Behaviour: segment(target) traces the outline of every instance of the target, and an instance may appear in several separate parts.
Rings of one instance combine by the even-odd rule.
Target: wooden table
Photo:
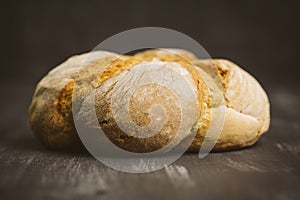
[[[0,199],[82,199],[159,199],[276,199],[280,200],[289,199],[300,199],[300,134],[299,109],[300,99],[296,89],[276,88],[269,92],[272,103],[272,121],[270,131],[260,139],[255,146],[243,150],[220,153],[212,153],[202,160],[193,154],[186,154],[169,167],[152,173],[142,174],[132,174],[115,171],[105,166],[86,153],[78,153],[56,152],[47,150],[38,142],[29,129],[27,117],[27,110],[34,87],[15,83],[10,83],[9,87],[2,85],[1,112],[0,156]]]

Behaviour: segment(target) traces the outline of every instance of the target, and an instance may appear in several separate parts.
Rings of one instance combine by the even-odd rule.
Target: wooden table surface
[[[47,150],[38,142],[29,129],[27,117],[27,110],[34,87],[15,83],[1,86],[1,120],[0,149],[0,199],[73,199],[159,199],[265,199],[300,199],[300,135],[299,108],[300,100],[297,89],[276,88],[269,92],[272,105],[272,121],[270,131],[262,137],[255,146],[243,150],[220,153],[212,153],[203,159],[199,159],[195,154],[186,154],[169,167],[152,173],[142,174],[132,174],[119,172],[108,168],[86,153],[78,153],[56,152]]]

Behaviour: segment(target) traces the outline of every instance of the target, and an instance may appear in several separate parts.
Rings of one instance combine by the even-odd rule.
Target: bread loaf
[[[82,146],[74,125],[74,118],[83,119],[88,122],[90,114],[88,107],[91,101],[95,101],[95,106],[98,122],[108,138],[116,145],[123,149],[133,152],[150,152],[160,149],[168,144],[177,145],[190,135],[179,131],[182,122],[197,134],[189,148],[190,152],[198,152],[207,133],[217,127],[221,127],[221,133],[213,149],[218,151],[241,148],[254,144],[264,132],[268,131],[270,120],[269,101],[265,92],[257,81],[250,75],[235,64],[227,60],[218,59],[208,60],[200,60],[190,52],[178,49],[157,49],[146,51],[130,56],[120,56],[114,53],[99,51],[72,57],[49,72],[37,85],[29,110],[29,122],[34,133],[46,147],[57,149],[76,149]],[[196,95],[196,99],[183,95],[183,101],[169,88],[154,82],[133,90],[134,81],[139,81],[143,78],[143,74],[134,73],[137,68],[147,70],[156,70],[156,81],[164,78],[165,69],[172,69],[184,77]],[[130,130],[133,122],[137,128],[149,126],[149,131],[156,129],[157,134],[146,137],[138,137],[138,131],[129,134],[120,127],[119,120],[122,126]],[[129,106],[128,118],[115,119],[114,109],[121,110],[128,93],[130,93]],[[218,120],[220,107],[225,105],[224,122],[220,125]],[[167,116],[163,126],[158,129],[159,123],[152,119],[161,120],[160,115]],[[75,101],[79,106],[76,113],[72,112],[72,105]],[[95,99],[90,99],[89,95],[92,91],[96,91]],[[182,115],[183,105],[188,114]],[[163,109],[152,105],[161,105]],[[156,118],[151,116],[152,110]],[[180,136],[175,138],[176,133]],[[123,77],[130,77],[128,80]],[[197,105],[191,102],[196,101]]]

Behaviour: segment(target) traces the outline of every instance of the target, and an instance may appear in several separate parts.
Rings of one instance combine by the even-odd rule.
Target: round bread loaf
[[[29,110],[29,122],[34,133],[47,147],[55,149],[76,149],[82,147],[74,123],[74,117],[84,120],[88,123],[91,112],[89,108],[91,101],[94,101],[97,118],[100,126],[111,142],[123,149],[133,152],[151,152],[162,148],[167,145],[173,147],[179,144],[186,138],[190,136],[189,132],[179,130],[183,126],[196,134],[194,139],[188,150],[194,152],[199,151],[207,134],[221,127],[221,133],[213,149],[217,151],[241,148],[254,144],[262,134],[268,130],[270,119],[269,101],[265,92],[257,81],[245,71],[230,61],[217,59],[209,60],[199,60],[192,53],[178,49],[157,49],[146,51],[130,56],[120,56],[114,53],[102,51],[97,51],[72,57],[49,72],[37,85]],[[180,95],[176,94],[169,88],[155,82],[150,83],[134,89],[135,83],[147,77],[142,73],[136,73],[137,69],[147,71],[156,71],[157,76],[154,80],[163,80],[167,69],[175,71],[186,80],[195,95],[195,99],[185,94]],[[139,131],[125,132],[124,128],[132,131],[133,122],[138,131],[139,127],[148,127],[149,131],[153,131],[157,133],[148,137],[141,137]],[[114,110],[121,110],[128,100],[128,112],[126,117],[116,115]],[[220,120],[222,106],[225,106],[224,120]],[[91,99],[89,95],[92,91],[96,91],[95,99]],[[71,108],[74,103],[79,106],[75,111]],[[163,124],[160,128],[162,118],[159,116],[166,116]],[[130,92],[130,99],[126,98]],[[179,85],[171,87],[182,87]],[[182,115],[183,109],[186,113]],[[179,137],[174,136],[179,133]]]

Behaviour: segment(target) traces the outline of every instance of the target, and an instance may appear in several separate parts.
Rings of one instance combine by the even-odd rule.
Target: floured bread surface
[[[150,152],[158,150],[168,145],[173,147],[190,135],[190,132],[181,131],[181,127],[189,127],[189,130],[193,130],[197,131],[201,124],[201,130],[205,132],[207,127],[204,122],[200,124],[199,121],[209,120],[210,111],[207,106],[211,98],[208,92],[208,87],[203,77],[192,64],[177,56],[168,55],[164,60],[154,59],[144,59],[142,55],[130,57],[126,56],[115,60],[107,68],[103,73],[99,86],[96,90],[96,107],[98,120],[101,127],[107,136],[113,143],[126,150],[133,152]],[[142,138],[138,136],[139,132],[135,130],[131,130],[130,126],[139,125],[142,133],[142,127],[146,127],[151,123],[162,120],[162,115],[166,115],[166,120],[161,128],[157,130],[156,129],[161,123],[157,122],[157,124],[150,128],[150,132],[158,132],[154,135],[146,138]],[[174,94],[176,89],[167,83],[164,85],[158,82],[164,82],[163,79],[171,79],[171,84],[176,84],[182,76],[189,86],[188,88],[195,97],[194,101],[187,96],[188,91],[184,91],[180,94]],[[85,119],[89,117],[89,110],[84,108],[91,104],[88,99],[81,104],[85,112],[79,112],[79,119]],[[120,113],[114,116],[113,111],[118,111],[125,108],[129,106],[127,117],[116,118]],[[128,79],[119,86],[116,85],[125,78]],[[143,84],[137,88],[134,88],[137,83]],[[118,98],[112,99],[116,92]],[[116,121],[123,124],[122,129]],[[152,82],[145,84],[148,78]],[[151,116],[151,109],[153,115],[157,114],[156,117]],[[115,87],[122,89],[115,91]],[[129,95],[131,99],[125,99]],[[137,74],[127,75],[134,72]],[[177,87],[182,87],[182,85],[177,85]],[[116,106],[113,108],[113,102]],[[191,114],[196,111],[197,114]],[[128,100],[129,104],[125,105]],[[123,131],[124,127],[127,131]]]
[[[209,60],[194,60],[193,63],[204,70],[214,78],[215,82],[222,91],[226,102],[226,112],[223,130],[213,150],[234,149],[250,146],[256,142],[262,134],[268,130],[270,123],[270,107],[268,98],[264,90],[255,78],[235,64],[230,61],[222,59],[214,59],[213,61]],[[190,147],[196,149],[200,147]]]
[[[84,93],[88,94],[93,88],[90,82],[95,79],[98,73],[104,70],[109,63],[118,57],[118,55],[113,53],[102,51],[98,51],[87,54],[83,54],[78,56],[74,56],[52,70],[38,83],[29,110],[29,120],[31,128],[37,137],[48,147],[56,149],[69,148],[78,148],[81,144],[74,125],[72,111],[72,98],[74,87],[74,85],[81,88],[82,97]],[[78,83],[80,82],[75,83],[75,79],[78,79],[78,75],[83,84]]]
[[[73,116],[89,121],[89,111],[90,100],[95,100],[96,112],[99,123],[108,138],[116,145],[126,150],[134,152],[151,152],[162,148],[167,145],[175,146],[188,137],[190,133],[180,133],[179,137],[175,137],[183,120],[191,130],[195,130],[196,135],[189,149],[194,152],[199,150],[207,133],[219,126],[223,126],[221,134],[213,150],[223,150],[240,148],[249,146],[256,142],[260,135],[268,130],[270,118],[268,97],[258,82],[250,75],[232,62],[225,60],[199,60],[190,52],[178,49],[161,49],[144,51],[133,56],[120,56],[111,52],[99,51],[72,57],[48,73],[38,84],[29,111],[29,118],[31,127],[36,136],[48,147],[56,149],[63,149],[78,148],[82,146],[74,125]],[[191,99],[185,97],[184,102],[188,102],[184,108],[189,109],[189,105],[193,105],[193,109],[197,111],[195,115],[182,115],[182,110],[180,100],[176,94],[169,88],[155,83],[150,83],[138,88],[132,92],[133,86],[130,82],[142,79],[142,75],[133,76],[126,82],[121,81],[139,67],[146,69],[158,65],[158,69],[162,72],[167,68],[181,72],[196,95],[196,106],[190,103]],[[155,135],[144,138],[138,137],[139,132],[127,134],[119,125],[131,130],[131,122],[141,127],[151,127],[148,129],[158,129]],[[117,123],[114,114],[114,109],[120,110],[126,98],[125,94],[133,92],[128,103],[129,111],[128,116],[122,120],[122,124]],[[221,105],[226,105],[224,124],[217,124],[218,110]],[[72,98],[79,106],[76,113],[72,113]],[[158,115],[167,115],[164,126],[160,127],[159,120],[163,120]],[[96,99],[89,99],[90,91],[96,91]],[[122,82],[121,89],[117,90],[115,86]],[[116,98],[117,103],[112,104],[112,98]],[[115,89],[118,93],[118,99],[114,95]],[[159,114],[153,119],[152,113]],[[152,120],[157,119],[157,126]]]
[[[192,151],[199,151],[205,137],[208,129],[215,125],[219,127],[219,124],[214,123],[214,117],[212,117],[212,110],[217,110],[218,107],[223,104],[222,100],[225,101],[226,108],[224,122],[221,134],[218,139],[214,147],[214,150],[218,151],[226,149],[235,149],[250,146],[256,142],[262,134],[268,130],[270,123],[270,107],[268,98],[264,90],[255,78],[235,64],[227,60],[222,59],[206,60],[199,60],[191,53],[184,50],[168,49],[160,49],[156,50],[151,50],[140,53],[139,56],[145,55],[146,59],[152,59],[167,60],[171,57],[181,57],[193,64],[204,78],[209,90],[208,92],[211,98],[211,102],[205,110],[210,113],[206,121],[199,121],[203,125],[199,129],[194,141],[189,150]],[[205,129],[202,127],[208,127]]]

